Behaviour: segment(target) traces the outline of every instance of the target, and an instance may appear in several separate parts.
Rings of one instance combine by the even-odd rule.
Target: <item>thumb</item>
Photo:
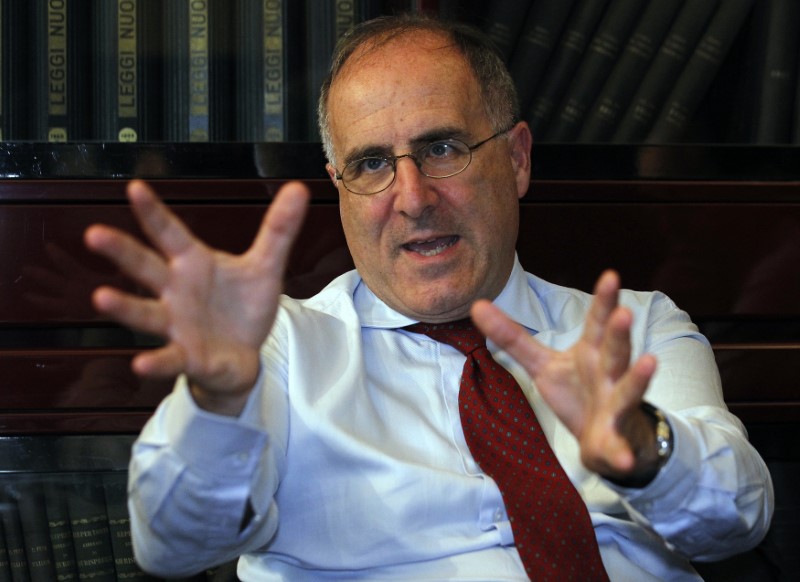
[[[552,351],[532,338],[528,331],[508,317],[504,312],[487,300],[479,300],[474,303],[470,313],[475,324],[482,333],[510,355],[525,368],[529,375],[534,376],[543,364],[550,359]]]

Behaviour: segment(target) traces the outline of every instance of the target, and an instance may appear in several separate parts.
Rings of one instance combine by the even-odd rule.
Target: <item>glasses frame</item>
[[[409,158],[413,160],[420,173],[426,177],[434,179],[439,179],[448,178],[459,174],[465,171],[471,163],[473,152],[483,145],[499,136],[508,132],[514,127],[513,126],[497,132],[487,138],[480,141],[472,145],[469,145],[462,141],[454,138],[434,141],[424,145],[411,152],[399,155],[385,156],[380,156],[376,155],[363,157],[350,162],[344,167],[343,171],[354,164],[360,163],[367,159],[380,159],[389,163],[392,168],[392,177],[388,184],[379,190],[368,193],[356,192],[349,187],[343,177],[343,173],[336,170],[335,179],[342,182],[345,188],[352,193],[361,196],[372,196],[380,193],[391,187],[396,178],[396,167],[397,161],[403,158]],[[420,152],[434,144],[447,141],[461,143],[467,148],[469,155],[467,162],[464,167],[456,172],[442,176],[431,176],[423,171],[420,163],[417,158]]]

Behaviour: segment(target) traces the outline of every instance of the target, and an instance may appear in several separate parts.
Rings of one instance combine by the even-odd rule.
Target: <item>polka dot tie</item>
[[[586,505],[557,460],[528,401],[513,376],[494,360],[487,348],[485,338],[468,319],[442,324],[419,323],[405,328],[454,347],[467,356],[462,373],[459,395],[459,408],[464,436],[474,458],[482,470],[496,482],[501,492],[511,524],[516,546],[530,579],[537,581],[608,581]]]

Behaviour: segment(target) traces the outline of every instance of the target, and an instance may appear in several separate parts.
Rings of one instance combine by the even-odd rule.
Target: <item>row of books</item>
[[[100,582],[115,582],[121,580],[155,581],[160,579],[145,574],[135,563],[132,551],[126,492],[126,473],[122,471],[97,473],[24,474],[6,474],[0,484],[0,582],[48,582],[74,580],[94,580]],[[203,582],[214,580],[217,570],[211,569],[184,581]]]
[[[800,58],[799,54],[800,4],[797,0],[523,0],[495,1],[479,21],[503,52],[519,91],[523,117],[530,123],[536,140],[550,142],[660,143],[700,140],[760,143],[800,143]],[[712,131],[702,132],[715,118],[722,119]]]
[[[394,10],[414,9],[416,2],[409,0],[0,0],[0,141],[171,141],[319,141],[316,126],[316,96],[336,39],[355,22]]]
[[[485,28],[504,53],[519,91],[523,113],[538,141],[660,143],[693,139],[692,131],[715,124],[725,129],[699,135],[706,141],[736,141],[762,143],[800,143],[800,83],[797,28],[800,23],[798,0],[496,0],[490,3],[461,0],[0,0],[0,141],[147,141],[151,142],[222,141],[317,141],[316,100],[335,42],[343,32],[358,21],[399,10],[435,10],[446,16],[472,20]]]

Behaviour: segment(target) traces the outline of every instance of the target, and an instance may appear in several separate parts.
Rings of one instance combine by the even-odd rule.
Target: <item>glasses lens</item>
[[[456,139],[448,139],[434,142],[427,144],[411,154],[407,154],[398,157],[411,157],[418,166],[423,174],[432,178],[446,178],[462,172],[471,162],[471,147]],[[387,188],[394,181],[395,171],[394,158],[372,157],[367,157],[348,163],[342,173],[342,180],[346,188],[353,193],[367,195],[377,193]]]
[[[378,192],[386,188],[393,181],[394,171],[391,161],[378,157],[369,157],[350,162],[344,169],[342,173],[342,179],[346,188],[351,191],[358,194],[370,194]]]
[[[448,177],[461,172],[468,166],[471,160],[471,150],[466,144],[458,140],[450,139],[431,143],[418,150],[417,157],[422,172],[429,177],[438,178]]]

